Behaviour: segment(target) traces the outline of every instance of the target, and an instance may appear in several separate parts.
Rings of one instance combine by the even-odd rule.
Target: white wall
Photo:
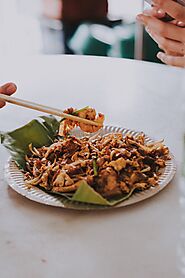
[[[110,14],[111,14],[116,17],[122,17],[120,18],[126,17],[130,17],[135,18],[136,15],[140,12],[141,12],[143,4],[143,0],[108,0],[109,2],[109,6]]]
[[[40,26],[38,20],[34,17],[30,15],[26,14],[26,15],[20,13],[20,11],[18,8],[19,1],[15,0],[0,0],[0,55],[29,54],[39,54],[41,50],[41,41]],[[24,1],[25,3],[28,2]],[[31,1],[30,4],[31,6]]]

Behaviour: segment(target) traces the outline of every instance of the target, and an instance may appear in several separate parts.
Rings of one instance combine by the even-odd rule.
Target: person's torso
[[[108,4],[107,0],[62,0],[62,19],[68,21],[75,22],[85,20],[100,20],[106,18],[108,11]]]

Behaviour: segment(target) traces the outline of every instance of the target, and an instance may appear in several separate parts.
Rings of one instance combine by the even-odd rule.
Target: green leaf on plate
[[[43,120],[42,123],[46,128],[48,131],[49,136],[52,138],[52,141],[56,135],[57,132],[59,128],[60,123],[61,122],[54,117],[55,116],[49,115],[47,116],[40,116],[39,118]]]
[[[113,206],[129,198],[133,193],[135,189],[134,188],[126,195],[116,200],[109,201],[103,197],[98,193],[89,185],[88,185],[86,181],[79,181],[80,185],[79,187],[71,199],[72,201],[76,201],[86,203],[92,204],[109,206]]]
[[[109,205],[109,202],[98,193],[84,181],[80,181],[80,185],[81,184],[77,190],[74,194],[72,198],[73,201],[75,201],[87,203],[103,205]]]
[[[29,153],[29,147],[28,147],[31,142],[34,147],[50,146],[49,145],[53,143],[54,138],[59,126],[59,123],[55,117],[51,116],[46,116],[33,120],[27,124],[22,127],[15,130],[11,132],[3,133],[5,132],[0,132],[0,136],[1,142],[9,151],[12,157],[18,165],[20,167],[24,169],[25,167],[25,155]]]

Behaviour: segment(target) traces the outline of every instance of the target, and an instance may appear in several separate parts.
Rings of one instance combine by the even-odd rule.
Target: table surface
[[[27,99],[60,108],[92,106],[106,115],[106,123],[138,130],[158,139],[164,138],[166,143],[174,154],[179,167],[175,178],[163,191],[153,197],[135,205],[119,209],[97,212],[82,212],[50,207],[35,203],[14,192],[3,179],[3,168],[9,154],[0,146],[0,270],[2,278],[43,277],[51,277],[102,278],[125,277],[129,278],[158,277],[184,277],[185,272],[185,195],[180,177],[180,169],[182,160],[183,140],[183,83],[184,71],[162,65],[119,59],[72,56],[37,56],[39,57],[1,59],[0,84],[11,80],[17,83],[18,87],[17,97]],[[8,105],[0,111],[0,130],[12,130],[26,123],[40,113],[11,105]]]

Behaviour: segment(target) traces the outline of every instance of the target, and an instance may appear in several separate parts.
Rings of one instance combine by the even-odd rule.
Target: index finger
[[[148,29],[163,37],[178,41],[185,42],[184,29],[182,28],[180,28],[173,24],[169,23],[165,23],[158,19],[153,17],[142,15],[144,14],[141,14],[137,16],[137,20],[141,21]]]
[[[153,3],[158,6],[164,10],[172,17],[180,21],[181,21],[185,22],[185,7],[177,3],[172,0],[153,0]]]

